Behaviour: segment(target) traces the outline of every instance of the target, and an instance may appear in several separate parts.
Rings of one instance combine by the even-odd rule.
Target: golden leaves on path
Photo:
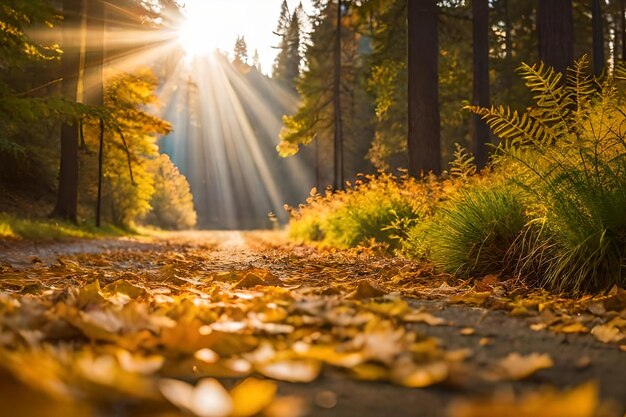
[[[0,284],[0,367],[35,389],[71,400],[88,399],[96,403],[113,403],[137,400],[168,400],[182,411],[202,417],[248,417],[267,409],[268,415],[290,415],[281,409],[281,398],[276,398],[276,384],[267,380],[251,379],[253,375],[286,382],[309,383],[319,378],[328,366],[359,378],[385,381],[408,387],[424,387],[445,382],[450,376],[459,357],[448,353],[438,341],[408,328],[412,322],[434,326],[447,325],[446,321],[422,309],[415,309],[397,295],[390,295],[368,280],[361,281],[350,297],[317,294],[315,289],[287,287],[273,273],[258,268],[232,272],[199,273],[197,277],[186,269],[182,259],[176,259],[176,266],[160,266],[150,274],[108,270],[83,283],[41,287],[36,294],[6,293]],[[81,263],[68,260],[58,267],[87,279],[90,275]],[[216,378],[248,378],[229,392]],[[98,268],[106,268],[106,260],[97,259]]]
[[[599,417],[601,411],[598,396],[599,390],[596,384],[588,383],[570,390],[561,392],[548,388],[520,396],[516,396],[508,392],[497,393],[494,397],[480,400],[469,401],[465,400],[453,403],[447,412],[450,417]]]

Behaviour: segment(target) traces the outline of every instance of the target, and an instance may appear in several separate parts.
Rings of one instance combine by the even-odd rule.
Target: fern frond
[[[513,145],[521,145],[535,143],[539,144],[544,143],[553,143],[556,139],[556,133],[528,113],[519,113],[503,106],[487,108],[476,106],[468,106],[464,108],[471,112],[480,116],[487,124],[491,129],[495,135]]]
[[[453,178],[466,178],[471,176],[476,173],[477,169],[474,156],[458,143],[455,144],[454,160],[450,164],[450,172]]]
[[[570,124],[571,109],[575,104],[570,92],[563,81],[563,74],[542,63],[531,66],[527,64],[523,63],[518,70],[521,74],[527,87],[532,91],[534,99],[536,103],[533,116],[545,124],[550,124],[553,130],[558,133],[559,137],[572,131]]]
[[[585,54],[580,59],[576,60],[573,66],[568,68],[567,77],[567,88],[574,99],[575,113],[576,120],[580,121],[586,118],[593,97],[597,92],[595,78],[589,73],[589,57]]]

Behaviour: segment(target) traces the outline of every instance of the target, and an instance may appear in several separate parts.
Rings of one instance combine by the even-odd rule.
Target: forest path
[[[371,251],[331,252],[290,244],[282,232],[181,232],[149,238],[115,239],[49,243],[15,242],[0,246],[0,311],[10,311],[4,317],[0,313],[0,351],[14,352],[24,338],[31,346],[72,341],[105,356],[112,346],[122,346],[130,352],[163,356],[165,364],[152,378],[177,378],[193,383],[200,377],[217,377],[228,388],[247,375],[271,377],[277,381],[279,402],[265,415],[278,417],[317,416],[416,416],[420,417],[505,416],[622,416],[626,410],[626,351],[616,343],[602,343],[588,333],[593,326],[624,318],[622,313],[601,312],[591,315],[589,308],[545,296],[518,300],[507,287],[484,280],[474,289],[410,261],[382,256]],[[144,303],[178,321],[151,333],[150,340],[139,339],[130,329],[142,329],[143,323],[133,315],[132,325],[124,326],[125,314],[117,327],[93,312],[117,314],[119,309],[142,311]],[[97,413],[105,417],[143,416],[141,407],[120,406],[132,392],[123,392]],[[3,387],[0,396],[0,417],[35,415],[10,398],[24,398]],[[36,309],[6,310],[9,297],[27,305],[34,296],[47,311],[45,315]],[[50,319],[51,312],[69,324],[73,331],[52,329],[39,323]],[[221,359],[199,365],[195,352],[208,346]],[[102,405],[99,391],[85,390],[84,396]],[[90,375],[59,376],[69,385]],[[250,369],[227,368],[235,359],[247,363]],[[9,365],[8,371],[21,381],[30,381]],[[186,301],[195,300],[191,311],[179,312]],[[620,296],[601,300],[608,309]],[[178,416],[166,403],[156,408]],[[100,284],[97,291],[87,284],[96,278]],[[196,361],[190,366],[185,355]],[[209,338],[220,333],[218,342]]]

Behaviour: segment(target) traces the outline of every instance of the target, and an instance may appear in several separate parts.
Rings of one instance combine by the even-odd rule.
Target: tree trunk
[[[600,0],[592,0],[591,4],[593,39],[593,63],[594,73],[596,76],[600,76],[604,68],[605,63],[604,46],[604,38],[603,27],[602,12],[600,2]]]
[[[472,0],[473,20],[473,104],[482,107],[488,107],[490,103],[489,64],[489,0]],[[473,151],[476,165],[480,169],[485,167],[487,163],[487,149],[486,145],[490,140],[490,131],[487,125],[478,115],[473,115]]]
[[[438,66],[439,51],[438,22],[437,0],[409,0],[408,5],[408,122],[409,127],[408,142],[409,174],[414,177],[419,177],[430,172],[437,174],[441,172],[440,118],[439,109]]]
[[[504,14],[505,36],[505,72],[502,76],[504,77],[504,87],[507,92],[507,97],[510,96],[510,91],[513,85],[513,80],[514,70],[512,36],[510,12],[509,0],[503,0]]]
[[[57,202],[52,215],[73,222],[77,222],[78,180],[78,173],[79,125],[77,120],[71,120],[61,126],[61,150],[59,184]],[[63,79],[62,84],[62,95],[72,102],[76,102],[80,65],[80,46],[76,41],[76,31],[81,25],[82,0],[63,0],[63,7],[64,18],[63,27],[63,52],[61,67]]]
[[[574,36],[573,27],[572,0],[538,0],[537,15],[537,28],[539,44],[539,54],[541,61],[561,72],[565,72],[568,67],[573,63],[574,55],[573,42]]]
[[[622,36],[622,61],[626,61],[626,0],[621,0],[620,5],[620,16],[619,14],[621,24]]]
[[[343,129],[341,99],[341,49],[342,45],[341,36],[342,26],[341,22],[342,18],[342,0],[338,0],[337,5],[337,11],[336,32],[334,54],[334,80],[333,93],[334,115],[334,189],[339,190],[344,188],[344,171],[343,167],[344,163],[343,148]]]
[[[104,90],[103,77],[104,55],[105,7],[103,0],[87,1],[87,42],[85,52],[84,96],[86,104],[100,107],[104,106]],[[96,208],[96,227],[101,227],[102,197],[102,190],[104,135],[105,124],[101,118],[99,126],[100,132],[99,139],[98,172],[98,186]]]
[[[94,106],[104,106],[103,68],[104,62],[104,41],[105,19],[105,6],[103,0],[92,0],[87,2],[87,32],[85,54],[85,68],[84,85],[85,103]]]

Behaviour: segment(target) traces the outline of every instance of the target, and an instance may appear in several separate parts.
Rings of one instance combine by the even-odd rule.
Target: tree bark
[[[472,0],[473,20],[473,104],[482,107],[488,107],[490,103],[489,64],[489,0]],[[484,168],[487,163],[487,144],[490,140],[490,131],[487,125],[478,115],[473,115],[473,150],[476,166],[480,169]]]
[[[87,32],[85,54],[85,66],[84,87],[85,103],[94,106],[104,106],[103,68],[104,62],[104,41],[105,19],[105,9],[104,0],[91,0],[87,2]]]
[[[78,173],[79,127],[78,120],[71,120],[61,126],[61,150],[59,184],[57,202],[52,215],[76,223],[77,219],[78,184]],[[63,29],[63,52],[61,67],[63,79],[61,88],[63,96],[72,102],[76,102],[80,67],[80,46],[76,41],[76,32],[81,25],[82,0],[63,0],[63,12],[64,16]]]
[[[573,62],[574,51],[573,44],[574,35],[573,28],[572,0],[538,0],[537,15],[537,28],[539,44],[539,54],[541,61],[559,71],[564,72]]]
[[[593,43],[593,63],[594,73],[596,76],[600,76],[603,70],[605,65],[604,42],[603,24],[600,0],[592,0],[591,5],[592,21]]]
[[[104,82],[103,77],[104,55],[105,7],[103,0],[93,0],[87,2],[87,39],[85,51],[85,62],[84,83],[83,87],[85,103],[93,106],[104,107]],[[99,141],[98,170],[98,186],[96,208],[96,217],[95,222],[97,227],[101,226],[103,171],[103,165],[104,133],[105,126],[104,121],[100,119],[99,130],[100,128]]]
[[[438,9],[436,0],[409,0],[408,5],[408,122],[409,127],[408,142],[409,174],[414,177],[419,177],[430,172],[437,174],[441,173],[441,153],[439,99],[438,74],[439,47],[438,24]]]
[[[504,77],[504,86],[507,91],[508,96],[513,85],[514,66],[513,61],[513,51],[512,36],[510,12],[509,0],[503,0],[504,14],[505,36],[505,72],[502,76]]]
[[[344,171],[343,167],[344,163],[343,146],[343,128],[341,98],[341,52],[342,42],[341,38],[342,24],[342,0],[338,0],[337,5],[337,11],[336,30],[334,54],[334,77],[333,94],[334,116],[334,189],[339,190],[344,189]]]
[[[626,0],[621,0],[620,3],[620,18],[622,34],[622,61],[626,61]]]

